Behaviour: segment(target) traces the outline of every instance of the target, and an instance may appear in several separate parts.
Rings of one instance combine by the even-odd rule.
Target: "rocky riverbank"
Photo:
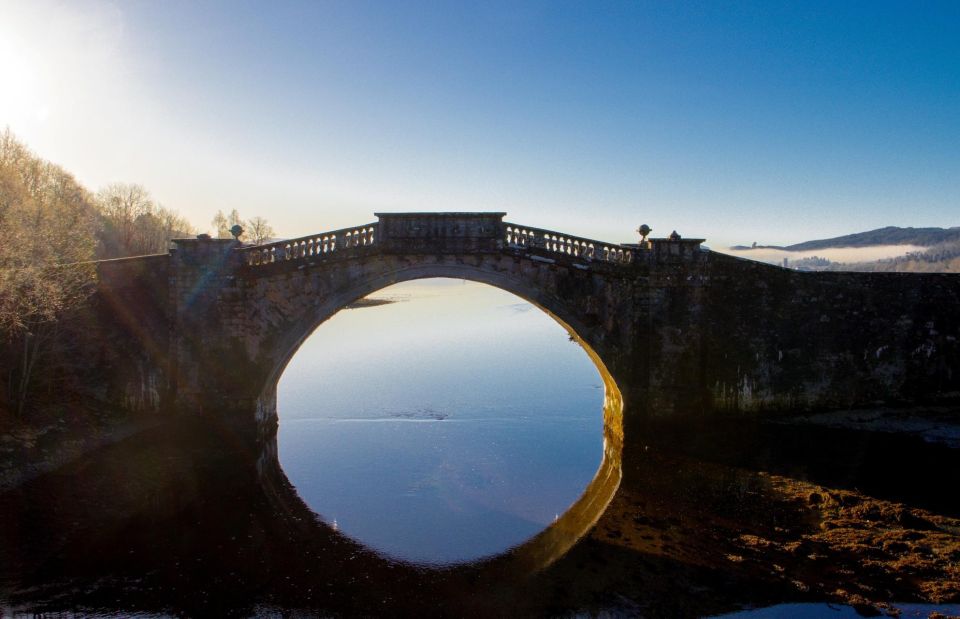
[[[892,613],[897,602],[960,603],[960,520],[900,503],[768,473],[738,469],[651,451],[646,459],[648,466],[634,472],[631,482],[624,486],[590,537],[599,544],[626,549],[635,555],[727,575],[735,582],[752,582],[754,590],[774,592],[781,599],[830,601]],[[642,600],[644,594],[639,588],[634,594]],[[695,615],[701,608],[689,608]]]
[[[735,582],[752,582],[751,594],[765,589],[781,601],[828,601],[853,605],[865,612],[898,615],[897,603],[960,604],[960,500],[957,496],[960,450],[951,437],[960,436],[957,409],[885,410],[824,413],[759,424],[734,420],[725,423],[655,424],[642,428],[625,466],[623,487],[589,538],[601,546],[622,548],[635,555],[725,575]],[[689,607],[690,614],[709,612],[709,608]]]

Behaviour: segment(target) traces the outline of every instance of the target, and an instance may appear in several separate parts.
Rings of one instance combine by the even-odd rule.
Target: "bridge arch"
[[[412,261],[409,257],[376,259],[374,266],[360,259],[353,264],[338,264],[336,268],[298,271],[295,276],[287,273],[264,277],[252,282],[258,297],[273,300],[286,309],[283,320],[275,320],[271,329],[259,332],[255,355],[263,361],[251,387],[255,388],[256,407],[243,414],[254,414],[260,435],[271,435],[277,422],[276,403],[277,384],[285,369],[305,340],[322,324],[350,304],[372,293],[394,284],[426,278],[452,278],[486,284],[511,293],[529,302],[555,320],[579,343],[594,364],[604,383],[604,422],[610,441],[622,442],[623,414],[623,398],[620,388],[603,357],[604,334],[599,325],[589,325],[578,317],[576,308],[550,293],[548,288],[537,285],[537,265],[524,265],[522,260],[511,269],[502,269],[499,260],[438,260],[435,256]],[[342,282],[329,280],[343,273],[352,273]]]
[[[525,278],[514,273],[494,270],[481,266],[459,263],[449,264],[433,262],[398,265],[351,282],[349,286],[317,300],[316,304],[298,315],[293,316],[272,335],[270,356],[275,361],[264,377],[261,394],[269,398],[286,367],[304,342],[317,328],[349,305],[373,293],[395,284],[421,279],[434,278],[460,279],[489,285],[510,293],[530,303],[549,316],[564,328],[572,338],[580,344],[595,365],[612,397],[620,398],[620,391],[606,364],[597,350],[603,335],[584,323],[578,316],[575,309],[533,285]]]
[[[273,363],[264,375],[258,398],[258,423],[264,426],[270,438],[262,442],[261,461],[282,478],[284,474],[278,469],[276,438],[269,428],[277,423],[276,404],[277,385],[285,369],[307,338],[328,320],[352,303],[368,295],[395,284],[429,278],[460,279],[489,285],[512,294],[530,303],[552,318],[580,345],[596,367],[604,385],[603,414],[603,453],[600,464],[593,478],[581,495],[554,523],[516,548],[483,562],[492,572],[508,570],[523,573],[535,572],[548,566],[561,556],[592,528],[614,497],[622,479],[624,402],[619,386],[595,346],[598,341],[602,346],[602,334],[598,328],[586,324],[576,316],[576,309],[532,283],[529,275],[537,269],[517,269],[501,271],[479,261],[473,263],[437,261],[432,257],[412,261],[406,257],[394,264],[383,265],[330,294],[319,297],[316,303],[278,326],[276,335],[264,338],[271,341]],[[272,282],[285,288],[291,282],[285,276]],[[266,278],[260,285],[271,286],[270,279]],[[312,277],[323,277],[318,271]],[[305,289],[316,290],[314,285]]]
[[[528,301],[558,321],[583,346],[605,380],[608,397],[622,403],[622,387],[632,400],[645,372],[646,353],[634,345],[638,341],[636,295],[644,295],[645,280],[636,280],[636,250],[502,222],[503,213],[404,213],[379,215],[379,223],[246,248],[235,242],[204,239],[178,241],[172,257],[172,310],[170,388],[175,409],[228,418],[230,426],[254,428],[261,439],[276,428],[276,383],[290,359],[308,335],[342,308],[370,293],[396,283],[431,277],[458,278],[491,285]]]

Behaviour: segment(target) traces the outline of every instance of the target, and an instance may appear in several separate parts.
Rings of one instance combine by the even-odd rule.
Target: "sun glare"
[[[102,102],[112,97],[111,91],[119,76],[118,49],[123,26],[119,13],[104,7],[84,9],[42,2],[32,3],[4,3],[0,27],[0,118],[20,135],[33,136],[48,123],[71,123],[96,111]]]
[[[0,84],[4,93],[0,100],[0,118],[4,118],[7,122],[15,125],[42,122],[49,112],[49,107],[43,100],[41,93],[42,72],[32,59],[25,42],[29,34],[15,28],[18,19],[0,21]]]

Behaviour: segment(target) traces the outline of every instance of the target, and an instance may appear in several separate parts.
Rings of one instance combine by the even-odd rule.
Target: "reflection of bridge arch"
[[[622,416],[622,401],[608,390],[604,405],[604,447],[602,461],[593,479],[575,503],[542,531],[526,541],[499,554],[465,563],[458,563],[437,567],[449,572],[453,578],[466,578],[475,583],[477,577],[498,580],[510,579],[535,573],[550,566],[586,535],[603,514],[618,489],[622,476],[622,436],[619,424]],[[257,467],[259,481],[277,513],[292,516],[300,530],[299,535],[340,535],[313,517],[313,513],[289,482],[279,463],[276,435],[259,443]],[[384,562],[405,565],[404,561],[383,558]],[[603,378],[607,384],[608,375]]]

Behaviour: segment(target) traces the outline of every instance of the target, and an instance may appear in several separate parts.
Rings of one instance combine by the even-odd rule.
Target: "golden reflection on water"
[[[593,349],[576,334],[567,324],[551,314],[553,318],[565,328],[573,339],[583,348],[596,366],[604,385],[604,441],[603,456],[597,473],[578,500],[550,526],[530,540],[508,552],[501,560],[493,559],[497,569],[505,569],[516,572],[531,573],[547,568],[561,557],[596,524],[612,501],[619,487],[622,477],[623,427],[623,401],[621,392],[605,365]]]

